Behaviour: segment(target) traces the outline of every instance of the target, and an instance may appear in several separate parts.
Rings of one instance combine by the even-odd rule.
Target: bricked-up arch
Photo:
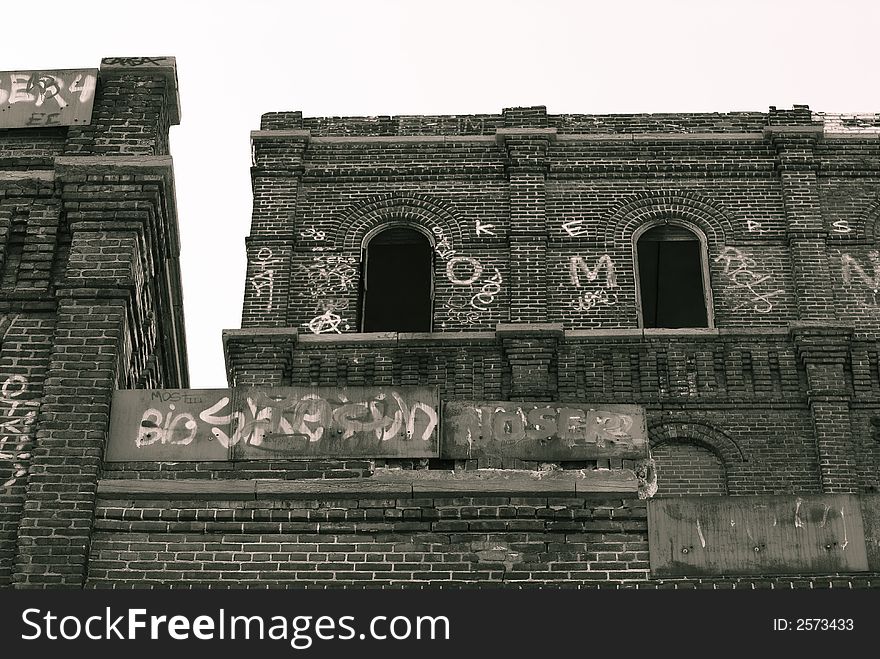
[[[605,222],[604,241],[606,247],[631,243],[636,231],[647,224],[673,220],[683,220],[696,226],[705,235],[710,253],[717,253],[729,237],[734,235],[733,226],[726,212],[718,205],[694,193],[682,192],[666,192],[664,193],[643,193],[632,197],[614,210]]]
[[[404,192],[394,192],[370,197],[350,206],[338,216],[339,236],[344,250],[356,251],[361,249],[367,236],[382,225],[406,223],[425,229],[434,237],[435,244],[439,246],[446,240],[445,250],[459,249],[463,239],[463,232],[456,211],[442,201],[423,194]]]
[[[728,493],[728,474],[746,461],[746,457],[739,445],[725,433],[705,422],[688,422],[668,421],[650,425],[648,429],[649,444],[655,461],[658,477],[658,496],[726,494]]]
[[[728,491],[726,470],[723,462],[715,452],[699,444],[685,440],[661,443],[652,449],[657,477],[657,489],[655,496],[659,497],[670,496],[698,496],[727,495]]]
[[[869,205],[864,215],[864,228],[865,234],[864,238],[869,241],[875,243],[880,243],[880,197],[879,197]]]
[[[666,421],[652,424],[648,428],[649,443],[652,448],[665,442],[685,441],[704,446],[718,455],[727,467],[747,462],[748,458],[741,448],[730,436],[706,422],[694,421]]]

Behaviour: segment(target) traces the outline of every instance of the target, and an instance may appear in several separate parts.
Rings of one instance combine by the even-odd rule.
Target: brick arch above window
[[[670,220],[683,220],[696,226],[706,237],[710,252],[717,252],[734,233],[732,222],[726,212],[717,204],[694,193],[684,192],[666,192],[664,193],[643,193],[630,198],[614,210],[608,218],[605,227],[604,235],[600,237],[608,247],[615,245],[631,243],[637,231],[645,225]]]
[[[880,244],[880,195],[868,207],[864,215],[864,228],[865,234],[864,238],[868,241],[876,244]],[[858,239],[857,229],[852,233],[855,233]]]
[[[444,202],[427,195],[417,193],[395,192],[371,197],[351,205],[337,217],[339,233],[335,242],[340,243],[344,250],[358,250],[363,246],[365,238],[384,225],[408,225],[421,228],[431,234],[435,246],[446,250],[459,248],[463,239],[461,223],[455,210]]]
[[[747,462],[748,458],[737,442],[724,432],[705,422],[690,422],[669,421],[649,425],[648,430],[649,444],[651,448],[666,443],[682,441],[703,446],[716,453],[726,467]]]

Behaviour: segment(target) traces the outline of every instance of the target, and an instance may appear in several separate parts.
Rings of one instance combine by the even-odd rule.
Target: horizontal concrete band
[[[508,470],[482,470],[462,474],[444,471],[394,471],[368,478],[336,479],[271,480],[255,479],[243,480],[159,479],[106,479],[98,481],[98,496],[102,499],[142,499],[257,500],[299,499],[314,500],[328,499],[456,497],[465,496],[551,496],[582,497],[637,496],[637,479],[631,469],[583,470],[565,473],[551,472],[528,472]]]

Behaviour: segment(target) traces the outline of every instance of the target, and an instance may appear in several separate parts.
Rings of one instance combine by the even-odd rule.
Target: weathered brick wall
[[[0,449],[0,587],[82,586],[109,416],[110,393],[118,386],[186,386],[187,376],[177,265],[178,244],[169,159],[145,161],[142,157],[167,155],[168,126],[178,121],[174,61],[166,58],[132,58],[105,61],[99,74],[92,120],[88,125],[54,128],[13,128],[0,131],[0,368],[2,429]]]
[[[345,492],[317,484],[306,488],[256,481],[239,481],[222,492],[180,483],[171,488],[147,484],[139,489],[120,488],[107,481],[101,482],[87,588],[231,588],[458,587],[481,586],[522,588],[548,586],[657,589],[854,588],[876,587],[880,582],[877,572],[818,574],[719,575],[700,577],[653,578],[650,569],[646,502],[629,496],[596,494],[576,496],[541,492],[380,493],[380,487],[352,483]]]
[[[87,587],[225,587],[242,584],[254,587],[459,585],[463,584],[512,585],[626,583],[646,580],[649,565],[644,501],[616,499],[580,499],[540,496],[449,496],[441,497],[313,500],[207,501],[146,501],[102,500],[98,508]]]
[[[875,235],[880,147],[875,133],[797,107],[763,113],[604,116],[547,114],[543,107],[506,109],[497,115],[303,118],[301,112],[267,113],[254,137],[254,206],[244,327],[294,328],[300,334],[282,349],[246,357],[242,342],[227,355],[231,381],[258,380],[268,358],[275,361],[274,383],[339,385],[380,383],[437,385],[442,399],[596,400],[646,405],[652,423],[708,429],[727,450],[718,453],[731,494],[864,490],[877,487],[878,457],[872,428],[880,410],[880,383],[874,346],[877,330]],[[385,342],[358,337],[363,242],[378,227],[402,222],[421,227],[434,238],[434,333],[420,345],[389,334]],[[652,221],[679,220],[703,234],[711,293],[709,307],[717,332],[642,332],[639,327],[634,240]],[[508,339],[495,330],[507,323],[558,323],[544,338]],[[270,278],[252,255],[273,240]],[[490,303],[477,310],[469,302],[487,286]],[[266,305],[267,278],[274,283],[275,305]]]
[[[652,448],[652,455],[657,464],[657,496],[727,495],[727,478],[722,460],[709,449],[693,444],[679,442],[660,444]]]

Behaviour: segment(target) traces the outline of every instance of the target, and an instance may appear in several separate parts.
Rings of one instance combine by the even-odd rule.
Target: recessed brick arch
[[[747,457],[739,445],[725,433],[707,423],[701,422],[686,422],[668,421],[650,425],[648,429],[649,444],[651,448],[666,443],[683,441],[704,446],[718,455],[726,466],[747,462]]]
[[[657,474],[657,496],[729,495],[729,476],[732,467],[735,472],[738,463],[742,463],[745,459],[741,449],[730,437],[708,424],[699,422],[665,422],[648,427],[649,440]]]
[[[880,243],[880,217],[880,197],[869,205],[864,215],[864,228],[865,234],[864,238],[869,241],[875,243]]]
[[[662,193],[643,193],[630,198],[611,213],[606,223],[603,238],[606,246],[625,244],[631,243],[634,233],[641,227],[652,222],[675,219],[688,221],[697,226],[705,235],[711,251],[716,252],[724,245],[728,237],[733,235],[733,226],[726,212],[718,205],[694,193],[682,192],[666,192]]]
[[[447,238],[453,249],[461,244],[463,236],[461,224],[454,209],[444,202],[423,194],[402,192],[394,192],[370,197],[348,207],[338,217],[339,237],[344,250],[356,250],[360,248],[366,235],[374,229],[384,224],[410,224],[424,228],[433,236],[435,242]]]

